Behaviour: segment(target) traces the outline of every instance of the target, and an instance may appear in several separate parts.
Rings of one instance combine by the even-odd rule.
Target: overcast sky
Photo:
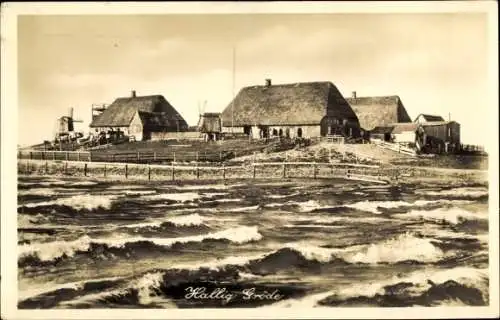
[[[129,95],[131,90],[136,90],[138,95],[161,94],[183,115],[189,125],[196,125],[198,118],[198,103],[207,100],[205,111],[223,111],[233,96],[233,46],[236,50],[235,92],[247,85],[263,84],[265,78],[271,78],[274,84],[313,81],[332,81],[346,97],[356,90],[358,96],[399,95],[412,120],[420,113],[438,114],[461,123],[463,143],[481,143],[488,136],[486,130],[476,130],[483,124],[488,102],[488,50],[487,15],[479,13],[443,14],[383,14],[223,15],[59,16],[21,16],[18,21],[19,120],[31,127],[19,126],[19,143],[24,145],[52,138],[57,117],[65,115],[70,107],[75,107],[75,117],[86,121],[80,129],[88,131],[92,103],[111,103],[115,98]]]

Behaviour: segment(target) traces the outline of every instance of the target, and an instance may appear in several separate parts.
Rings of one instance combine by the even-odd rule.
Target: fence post
[[[199,178],[199,166],[198,168],[199,165],[197,161],[196,166],[196,176],[198,180]]]
[[[125,178],[128,178],[128,164],[125,164]]]
[[[85,163],[84,166],[84,176],[87,176],[87,163]]]
[[[219,154],[219,161],[222,161],[222,151],[220,151]]]
[[[32,160],[33,156],[32,157],[32,152],[30,151],[29,155],[30,155],[29,159]]]
[[[55,160],[55,151],[53,151],[53,160]]]
[[[313,176],[315,180],[316,178],[317,173],[316,170],[317,172],[316,162],[313,162]]]
[[[80,152],[77,152],[77,161],[80,161]]]
[[[154,151],[153,156],[153,160],[156,161],[156,151]]]
[[[173,153],[173,163],[177,162],[176,161],[176,156],[174,151]]]
[[[148,180],[151,180],[151,168],[149,164],[148,167]]]
[[[253,177],[255,180],[256,176],[256,166],[254,162],[253,164]]]
[[[137,161],[139,164],[140,160],[140,153],[141,152],[137,151]]]
[[[283,178],[286,178],[286,163],[284,163],[283,166]]]
[[[69,159],[69,152],[66,152],[66,161],[70,160]]]
[[[199,162],[199,151],[196,151],[196,162]]]
[[[106,164],[104,164],[104,177],[106,177]]]
[[[171,166],[172,174],[172,180],[175,180],[175,170],[174,163],[173,161]],[[175,154],[174,152],[174,156],[175,158]]]
[[[222,168],[223,176],[223,180],[225,180],[225,166],[223,163]]]
[[[45,164],[45,172],[47,175],[48,171],[48,161],[46,161]]]

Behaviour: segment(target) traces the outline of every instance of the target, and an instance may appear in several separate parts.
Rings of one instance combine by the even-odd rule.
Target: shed
[[[205,113],[200,116],[198,127],[198,131],[205,135],[205,140],[218,140],[222,132],[221,113]]]
[[[420,123],[435,122],[441,122],[445,121],[444,118],[438,115],[420,114],[415,118],[414,122]]]
[[[369,131],[373,130],[376,126],[385,126],[394,123],[401,123],[412,122],[402,102],[400,97],[396,95],[388,96],[358,97],[354,91],[351,97],[346,99],[359,120],[360,125],[362,129]]]

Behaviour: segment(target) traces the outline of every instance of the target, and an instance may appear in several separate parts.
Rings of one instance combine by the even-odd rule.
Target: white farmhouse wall
[[[143,139],[143,125],[138,112],[136,112],[129,126],[129,136],[134,136],[136,141],[142,141]]]

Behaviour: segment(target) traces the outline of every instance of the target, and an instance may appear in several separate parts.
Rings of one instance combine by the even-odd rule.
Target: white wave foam
[[[387,263],[395,263],[410,260],[414,260],[424,262],[434,262],[444,258],[444,253],[430,242],[439,240],[418,238],[409,233],[407,233],[391,239],[368,245],[357,245],[344,248],[324,248],[314,245],[306,244],[302,242],[291,243],[283,245],[283,247],[294,249],[302,254],[306,259],[327,262],[331,261],[335,258],[340,258],[349,263],[364,263],[368,264]]]
[[[242,207],[230,209],[225,210],[227,211],[234,212],[239,212],[252,211],[257,210],[259,209],[259,205],[255,205],[255,206]]]
[[[223,196],[228,195],[228,193],[222,192],[212,192],[214,193],[203,192],[202,194],[204,197],[211,198],[218,196]]]
[[[118,247],[122,247],[128,243],[148,241],[161,246],[170,246],[176,243],[200,242],[206,239],[226,239],[231,241],[231,242],[240,244],[252,241],[259,241],[263,236],[258,232],[258,228],[256,226],[252,227],[243,226],[241,227],[232,228],[217,232],[200,235],[174,238],[142,237],[131,237],[128,235],[123,235],[119,237],[113,238],[93,239],[92,242],[105,244],[109,246]]]
[[[269,195],[266,197],[273,199],[280,199],[294,196],[300,194],[296,192],[293,192],[295,193],[280,195]]]
[[[147,273],[141,277],[132,281],[131,286],[138,290],[138,298],[140,304],[149,304],[151,301],[151,297],[152,289],[159,288],[163,281],[163,272],[155,272],[153,273]]]
[[[370,264],[381,263],[395,263],[407,260],[414,260],[422,262],[435,262],[441,260],[444,256],[444,252],[430,242],[439,240],[424,238],[417,238],[410,233],[406,233],[397,237],[374,244],[353,247],[345,249],[338,255],[344,260],[351,263],[366,263]]]
[[[187,192],[185,193],[164,193],[152,195],[147,195],[142,197],[142,199],[147,200],[169,200],[179,202],[190,202],[200,198],[200,194],[192,192]]]
[[[84,194],[80,195],[76,195],[68,197],[65,197],[49,201],[23,204],[19,206],[31,207],[35,207],[57,205],[66,206],[71,207],[77,210],[88,209],[86,210],[91,210],[99,208],[109,209],[116,198],[115,196],[103,195],[99,195]]]
[[[300,206],[299,207],[301,212],[310,212],[317,209],[323,208],[323,206],[319,204],[319,202],[315,200],[309,200],[305,202],[298,202],[293,204]]]
[[[89,294],[79,297],[73,300],[65,301],[60,302],[59,305],[62,306],[71,306],[80,304],[89,303],[95,302],[105,298],[127,294],[128,290],[127,288],[120,288],[113,290],[109,291],[105,291],[97,293]]]
[[[59,241],[43,243],[25,244],[18,246],[18,251],[19,257],[25,257],[33,254],[43,261],[49,261],[65,255],[70,257],[74,255],[76,251],[87,251],[92,243],[104,244],[110,247],[122,247],[128,243],[141,242],[152,242],[158,245],[168,247],[176,243],[200,242],[206,239],[226,239],[234,243],[241,244],[252,241],[257,241],[263,238],[259,232],[257,226],[251,227],[244,226],[240,227],[232,228],[217,232],[200,235],[174,238],[142,237],[132,237],[125,235],[113,238],[91,238],[86,235],[74,241]]]
[[[45,261],[49,261],[62,256],[65,255],[70,257],[74,255],[76,251],[84,251],[88,250],[90,245],[91,240],[89,236],[85,236],[73,241],[58,241],[43,243],[25,244],[18,246],[18,254],[20,258],[28,256],[33,255],[37,256],[40,260]]]
[[[239,202],[240,202],[243,200],[239,198],[230,199],[232,198],[228,198],[226,199],[220,199],[214,200],[215,202],[222,203]]]
[[[439,191],[431,190],[419,190],[415,191],[416,194],[420,194],[437,196],[438,195],[443,196],[462,197],[460,196],[475,197],[480,197],[488,195],[488,189],[484,187],[464,187],[460,188],[456,188],[445,190],[437,190]]]
[[[429,280],[436,284],[442,284],[449,280],[455,281],[469,287],[475,287],[482,291],[483,297],[487,296],[488,288],[488,269],[478,269],[467,267],[457,267],[452,269],[440,270],[430,269],[417,271],[405,276],[395,276],[385,279],[367,282],[358,282],[347,285],[331,291],[315,295],[308,296],[302,300],[307,301],[307,306],[315,306],[320,301],[330,296],[334,296],[343,299],[362,296],[371,297],[376,295],[385,293],[384,287],[404,282],[413,283],[412,287],[405,289],[406,294],[417,296],[430,289],[432,285],[427,281]],[[292,306],[300,305],[300,300]],[[446,301],[438,304],[446,304]]]
[[[343,206],[363,211],[371,212],[377,214],[381,213],[378,208],[384,208],[388,209],[392,208],[409,207],[414,207],[425,206],[431,204],[466,204],[472,202],[465,200],[451,200],[443,199],[441,200],[418,200],[412,203],[404,201],[364,201],[356,202],[352,204],[346,204]]]
[[[446,209],[437,209],[428,211],[420,210],[413,210],[407,213],[394,215],[394,217],[401,218],[413,218],[424,219],[430,221],[446,221],[453,224],[457,224],[466,220],[488,220],[488,213],[480,212],[476,213],[459,208],[454,207]]]

